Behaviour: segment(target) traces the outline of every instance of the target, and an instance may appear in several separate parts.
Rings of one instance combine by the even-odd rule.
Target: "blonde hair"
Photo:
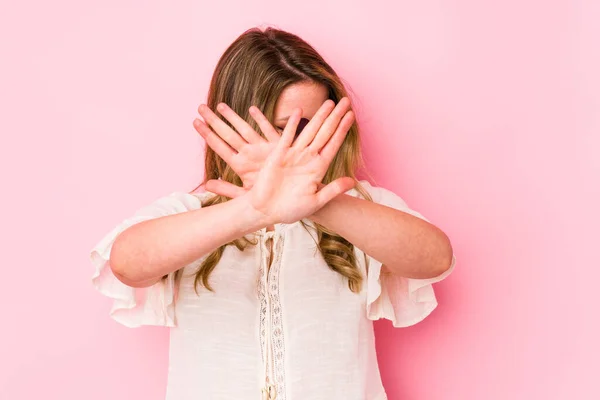
[[[324,85],[328,90],[328,97],[336,103],[348,94],[340,78],[313,47],[296,35],[269,26],[263,32],[258,28],[249,29],[239,36],[226,50],[219,60],[211,80],[207,101],[207,106],[219,116],[216,105],[222,102],[227,104],[257,132],[262,132],[248,111],[251,105],[256,105],[273,125],[275,105],[284,88],[300,82],[310,82]],[[361,290],[363,278],[358,268],[353,245],[345,239],[321,225],[315,223],[318,242],[317,246],[329,268],[346,278],[350,290],[357,293]],[[364,165],[360,149],[359,128],[355,119],[344,141],[330,165],[323,179],[325,184],[343,176],[352,177],[356,183],[355,189],[367,200],[373,200],[359,182],[355,175]],[[205,153],[205,179],[192,192],[211,179],[221,179],[242,187],[242,180],[208,144]],[[234,245],[240,250],[258,243],[243,237],[219,247],[206,257],[196,273],[194,284],[196,291],[199,283],[212,292],[209,280],[210,275],[221,258],[226,245]],[[203,202],[202,208],[227,201],[228,197],[216,195]],[[229,126],[234,128],[226,119],[222,118]],[[303,228],[308,229],[307,225],[302,221]]]

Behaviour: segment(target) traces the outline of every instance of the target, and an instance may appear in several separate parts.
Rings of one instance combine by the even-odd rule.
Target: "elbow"
[[[112,246],[109,261],[109,265],[114,276],[125,285],[136,288],[139,288],[148,286],[143,277],[139,276],[139,268],[135,268],[135,262],[128,256],[130,253],[126,237],[125,238],[122,232],[115,240]]]
[[[451,267],[452,262],[453,258],[453,249],[450,241],[448,237],[444,234],[444,240],[442,245],[440,245],[438,255],[435,260],[432,264],[430,276],[427,278],[432,278],[437,277],[447,272]]]
[[[398,270],[390,269],[384,265],[386,269],[393,273],[398,273],[407,278],[414,279],[429,279],[436,278],[446,273],[452,266],[454,256],[452,246],[449,239],[442,231],[438,230],[439,234],[433,240],[420,248],[421,252],[407,260],[403,262],[409,266],[402,273]],[[392,263],[389,265],[400,265]]]
[[[111,256],[111,261],[109,261],[109,265],[111,269],[114,276],[121,282],[127,286],[135,288],[144,287],[139,283],[141,282],[136,280],[128,277],[127,272],[121,272],[124,270],[119,267],[115,267],[115,264]]]
[[[127,286],[134,288],[143,288],[151,286],[160,280],[160,278],[143,280],[143,279],[132,277],[130,273],[123,269],[119,267],[114,267],[113,261],[109,261],[109,265],[111,269],[114,276],[120,281]]]

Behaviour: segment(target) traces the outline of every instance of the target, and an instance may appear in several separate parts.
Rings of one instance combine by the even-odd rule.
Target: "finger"
[[[227,164],[231,165],[232,158],[237,154],[230,146],[226,143],[216,134],[203,122],[198,119],[193,120],[193,124],[198,133],[203,137],[206,142]]]
[[[338,103],[333,111],[328,116],[318,131],[312,142],[307,146],[313,154],[317,154],[328,141],[335,132],[341,121],[350,107],[351,104],[349,98],[343,97]]]
[[[348,132],[354,122],[354,113],[351,109],[344,116],[333,134],[330,139],[321,150],[319,154],[323,158],[325,162],[329,165],[337,153],[342,144],[343,143]]]
[[[234,127],[237,132],[249,143],[256,143],[264,140],[258,133],[254,131],[250,125],[225,103],[220,103],[217,105],[217,109],[225,119],[231,123]]]
[[[276,143],[279,140],[280,136],[276,129],[274,128],[264,114],[256,106],[252,106],[249,108],[249,112],[252,117],[257,123],[263,134],[264,134],[268,141]]]
[[[208,191],[231,198],[235,198],[242,195],[246,193],[246,189],[243,188],[229,182],[215,179],[211,179],[206,182],[205,187]]]
[[[201,104],[197,110],[211,128],[228,144],[237,151],[247,143],[239,134],[232,129],[222,120],[205,104]]]
[[[322,207],[334,198],[339,195],[351,189],[355,186],[355,180],[350,177],[341,177],[328,184],[316,193],[317,199],[317,204]]]
[[[299,149],[303,149],[309,145],[315,136],[317,132],[327,117],[332,111],[335,107],[335,103],[332,99],[327,99],[321,106],[296,139],[293,147]]]
[[[294,140],[296,130],[302,114],[302,109],[298,107],[293,110],[283,131],[274,151],[277,155],[274,157],[279,157],[283,155],[287,149],[289,149],[291,145]]]

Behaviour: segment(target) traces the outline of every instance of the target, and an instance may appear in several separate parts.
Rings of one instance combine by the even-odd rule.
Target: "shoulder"
[[[195,198],[195,200],[199,201],[200,205],[204,202],[217,195],[216,193],[204,190],[200,191],[198,191],[190,193],[181,192],[177,192],[171,193],[176,195],[177,196],[182,196],[185,198],[191,197]]]
[[[379,203],[385,204],[392,203],[400,203],[406,205],[404,201],[398,194],[391,190],[380,186],[375,185],[366,180],[359,180],[357,185],[353,188],[346,192],[346,194],[357,197],[364,198],[364,196],[359,192],[358,188],[360,187],[369,194],[374,202]]]
[[[135,215],[157,215],[155,216],[175,214],[182,212],[189,211],[201,208],[204,201],[215,195],[214,193],[206,191],[189,193],[181,191],[174,191],[170,193],[156,198],[136,211]]]
[[[380,186],[376,186],[365,180],[360,180],[359,183],[362,188],[371,196],[373,202],[406,212],[410,214],[425,220],[429,220],[419,212],[410,207],[404,199],[399,194],[392,190]],[[345,193],[353,196],[363,198],[356,187]]]

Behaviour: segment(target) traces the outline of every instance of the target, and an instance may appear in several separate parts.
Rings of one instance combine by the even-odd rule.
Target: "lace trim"
[[[269,283],[271,299],[272,333],[274,378],[278,395],[277,400],[286,400],[285,386],[284,351],[285,353],[282,315],[279,286],[279,278],[281,267],[281,258],[283,241],[283,237],[279,237],[279,241],[276,244],[276,249],[275,258],[271,267]]]
[[[266,291],[264,279],[265,270],[262,253],[263,249],[263,245],[261,241],[260,248],[261,252],[260,257],[259,277],[258,288],[258,293],[260,308],[260,341],[262,360],[264,364],[266,361],[265,352],[266,354],[266,324],[267,306]]]
[[[285,352],[282,315],[279,285],[281,262],[281,257],[283,245],[283,236],[274,235],[272,248],[273,258],[269,271],[267,272],[262,253],[259,271],[258,293],[260,306],[260,341],[263,363],[268,363],[268,358],[266,352],[268,348],[267,343],[267,329],[270,329],[271,346],[273,354],[272,359],[274,376],[271,378],[276,388],[277,400],[286,400],[285,385],[284,352]],[[267,312],[269,312],[271,326],[267,328]],[[262,240],[261,242],[261,252],[267,250]],[[270,308],[266,297],[269,296],[271,306]],[[265,273],[267,279],[268,289],[265,285]],[[267,366],[268,371],[271,366]]]

